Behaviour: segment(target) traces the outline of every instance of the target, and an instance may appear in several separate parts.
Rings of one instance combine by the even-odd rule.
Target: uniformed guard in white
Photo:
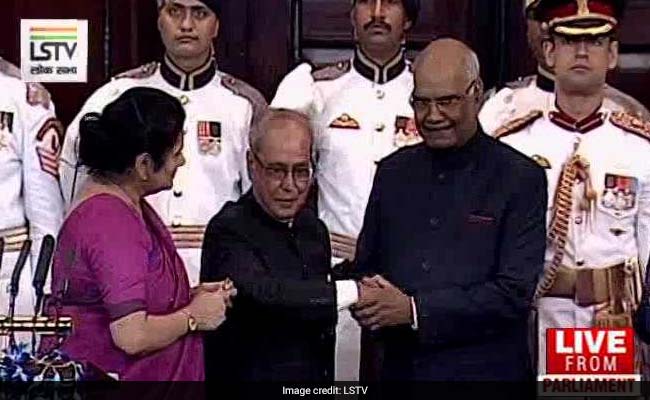
[[[372,1],[353,1],[351,16],[357,44],[353,58],[318,67],[302,64],[284,78],[272,102],[273,107],[295,109],[306,113],[312,118],[315,133],[316,175],[318,190],[317,204],[320,217],[330,230],[335,265],[343,260],[354,261],[357,237],[360,231],[376,168],[376,163],[399,148],[420,142],[409,101],[413,88],[413,76],[404,54],[405,35],[416,21],[419,9],[419,1]],[[359,358],[358,327],[346,309],[339,317],[337,341],[337,361],[335,376],[337,380],[358,380]]]
[[[7,314],[9,299],[8,286],[20,249],[26,240],[32,240],[30,256],[21,275],[20,288],[15,310],[16,315],[32,315],[34,311],[34,291],[32,287],[32,280],[43,236],[50,234],[56,238],[63,216],[63,201],[59,184],[58,166],[63,136],[63,127],[55,117],[54,106],[50,101],[49,94],[40,85],[26,84],[19,79],[19,70],[0,58],[0,193],[0,236],[4,241],[4,254],[0,268],[0,315]]]
[[[538,10],[539,0],[525,0],[525,5],[527,24],[527,34],[529,46],[538,63],[537,73],[508,83],[497,93],[495,88],[486,95],[487,99],[479,115],[480,122],[485,132],[492,134],[505,123],[514,119],[523,117],[535,110],[541,110],[548,111],[553,106],[555,78],[551,69],[545,61],[542,49],[542,42],[547,35],[543,25],[548,23],[549,14]],[[617,111],[624,111],[640,118],[646,119],[650,118],[650,112],[638,101],[632,97],[609,85],[605,84],[605,94],[604,105],[609,109]]]
[[[62,187],[68,205],[87,175],[78,164],[79,121],[87,112],[101,112],[104,107],[132,87],[140,86],[157,88],[178,98],[184,106],[187,114],[184,153],[187,164],[179,169],[172,190],[153,195],[149,201],[169,227],[180,254],[184,260],[191,284],[196,285],[199,280],[201,246],[206,224],[227,201],[237,200],[250,186],[245,160],[250,127],[266,104],[261,94],[248,85],[218,70],[212,48],[212,40],[217,36],[219,1],[177,0],[160,0],[158,25],[167,51],[162,62],[148,64],[118,76],[95,92],[88,100],[68,129],[63,150],[61,167]]]
[[[546,255],[546,268],[536,293],[538,320],[538,365],[540,374],[546,373],[545,331],[549,328],[588,327],[632,327],[632,314],[640,299],[645,266],[650,252],[650,123],[625,112],[611,110],[604,101],[605,92],[603,86],[608,69],[616,68],[618,45],[614,35],[622,5],[615,0],[569,0],[553,2],[542,0],[540,4],[551,16],[549,26],[552,36],[543,44],[547,60],[557,73],[556,94],[551,109],[534,111],[525,117],[510,122],[496,131],[496,136],[531,157],[547,170],[550,203],[548,208],[549,240]]]

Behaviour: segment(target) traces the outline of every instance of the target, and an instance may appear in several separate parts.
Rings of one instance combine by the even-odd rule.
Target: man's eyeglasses
[[[280,183],[284,181],[290,173],[297,187],[303,188],[308,185],[313,175],[313,168],[309,165],[304,165],[294,166],[291,170],[285,166],[275,165],[269,165],[262,161],[256,152],[251,151],[252,154],[255,160],[262,168],[267,178],[268,178],[275,182]]]
[[[468,96],[472,95],[478,83],[478,79],[474,79],[462,94],[458,95],[454,95],[444,96],[432,99],[428,98],[420,97],[414,94],[411,98],[411,104],[415,110],[421,111],[430,109],[433,104],[442,112],[448,112],[456,109],[465,101]]]

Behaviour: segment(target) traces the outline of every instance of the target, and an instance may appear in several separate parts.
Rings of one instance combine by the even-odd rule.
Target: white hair
[[[280,108],[268,108],[265,113],[259,121],[251,130],[249,139],[250,143],[250,148],[254,151],[259,151],[261,146],[262,140],[267,133],[269,125],[274,122],[280,121],[290,121],[304,127],[309,134],[313,143],[313,131],[309,117],[301,112],[293,110]]]
[[[472,79],[478,79],[480,76],[480,63],[477,55],[474,51],[470,49],[470,57],[469,62],[467,66],[468,70],[467,69],[468,75],[472,77]]]

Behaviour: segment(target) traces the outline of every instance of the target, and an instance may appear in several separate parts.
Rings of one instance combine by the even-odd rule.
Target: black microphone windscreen
[[[2,269],[3,259],[5,243],[4,238],[1,238],[0,236],[0,272]]]
[[[33,286],[38,294],[41,293],[44,287],[55,247],[55,241],[54,237],[50,235],[47,235],[43,238],[41,246],[35,272],[34,271]]]
[[[18,293],[19,289],[20,276],[25,265],[31,249],[31,240],[25,240],[22,246],[16,263],[12,274],[10,286],[10,294],[15,297]]]

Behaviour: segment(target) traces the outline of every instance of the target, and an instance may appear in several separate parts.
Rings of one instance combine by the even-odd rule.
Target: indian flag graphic
[[[77,27],[73,26],[68,27],[62,26],[54,26],[50,27],[40,26],[30,27],[30,41],[77,41]]]

